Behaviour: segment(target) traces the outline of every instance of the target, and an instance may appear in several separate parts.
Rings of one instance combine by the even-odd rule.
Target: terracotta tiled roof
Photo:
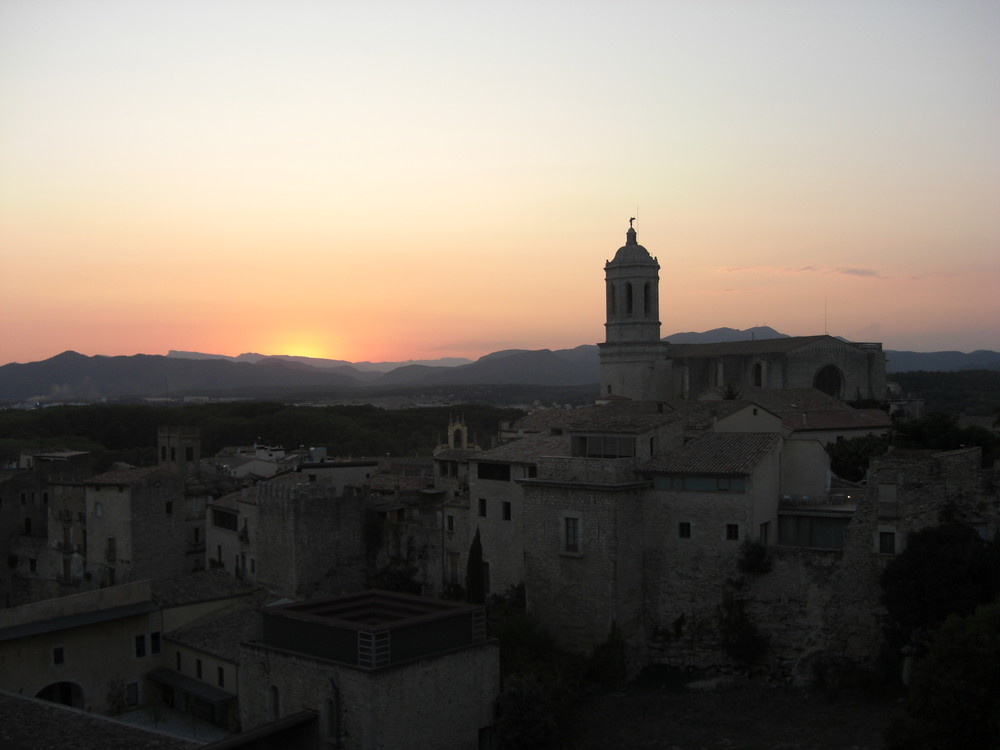
[[[511,463],[535,463],[539,456],[570,456],[570,437],[566,435],[532,435],[505,443],[492,449],[475,454],[470,460],[477,461],[491,461]]]
[[[710,432],[697,437],[678,450],[665,456],[656,456],[646,463],[642,470],[654,473],[732,475],[747,475],[783,440],[780,436],[768,433],[714,433]]]
[[[420,477],[402,476],[390,474],[375,474],[370,478],[369,483],[372,490],[378,492],[393,492],[397,490],[401,492],[416,492],[430,486],[434,481],[428,477]]]
[[[854,429],[870,429],[877,430],[888,429],[891,425],[891,419],[887,413],[879,409],[843,409],[835,410],[810,411],[783,415],[783,425],[797,432],[819,430]]]
[[[177,578],[152,582],[153,600],[162,607],[171,607],[237,596],[246,596],[255,591],[255,587],[238,579],[224,571],[212,569]]]
[[[810,336],[700,344],[670,344],[667,350],[668,356],[677,359],[689,357],[697,357],[778,353],[785,353],[821,341],[829,341],[848,348],[855,348],[855,344],[843,341],[827,335]]]
[[[809,410],[848,410],[853,407],[836,398],[816,389],[778,389],[746,388],[741,391],[741,398],[755,403],[775,413]]]
[[[84,483],[92,485],[98,484],[119,485],[130,485],[141,481],[151,475],[164,470],[157,467],[129,467],[114,469],[99,475],[88,478]]]
[[[73,748],[77,750],[184,750],[204,747],[203,743],[186,740],[161,733],[148,731],[92,713],[51,702],[0,692],[0,747],[16,750],[37,750],[52,748]]]
[[[461,461],[468,459],[468,457],[478,452],[477,450],[471,449],[444,449],[435,453],[433,457],[436,460]]]
[[[182,627],[164,634],[167,640],[201,651],[231,662],[236,662],[238,658],[239,644],[244,641],[251,641],[260,638],[260,619],[257,609],[278,598],[268,592],[261,590],[220,612],[212,613]]]

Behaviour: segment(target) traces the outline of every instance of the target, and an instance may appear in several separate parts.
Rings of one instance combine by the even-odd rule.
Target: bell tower
[[[653,400],[667,397],[663,392],[666,387],[664,345],[660,339],[659,300],[659,263],[638,241],[632,218],[626,236],[626,243],[605,266],[606,308],[606,340],[600,345],[601,396],[620,396],[637,400]]]

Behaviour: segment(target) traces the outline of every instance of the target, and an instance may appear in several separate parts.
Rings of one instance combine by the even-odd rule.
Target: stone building
[[[469,549],[472,538],[469,531],[470,503],[469,458],[480,450],[479,446],[469,440],[468,429],[463,420],[452,418],[449,423],[446,440],[437,447],[433,453],[434,471],[434,488],[440,507],[441,543],[441,573],[440,592],[465,585],[464,577],[465,573],[462,562]]]
[[[622,396],[637,400],[665,400],[679,398],[695,398],[712,389],[740,391],[747,388],[815,388],[842,400],[872,399],[883,400],[886,394],[885,359],[880,343],[849,343],[827,335],[709,344],[671,344],[660,339],[659,300],[659,262],[637,243],[635,230],[630,225],[625,244],[605,266],[606,310],[606,340],[599,345],[602,396]]]
[[[83,480],[90,472],[90,453],[77,451],[49,451],[21,455],[17,469],[10,471],[0,484],[0,548],[7,551],[8,566],[0,570],[0,606],[13,606],[78,591],[83,575],[83,562],[87,540]]]
[[[163,582],[139,581],[36,602],[0,611],[0,689],[100,713],[116,712],[159,702],[155,672],[167,667],[173,668],[175,653],[168,653],[166,634],[210,613],[232,605],[252,592],[246,587],[207,572]],[[120,707],[112,705],[115,693],[121,701]]]
[[[129,467],[115,469],[85,480],[85,493],[88,535],[85,573],[101,586],[113,586],[119,583],[148,579],[158,580],[180,576],[190,572],[187,554],[189,549],[188,522],[185,504],[184,479],[176,473],[155,467],[140,468]]]
[[[272,591],[295,597],[339,592],[363,587],[368,566],[365,555],[366,495],[350,483],[371,474],[374,462],[326,467],[303,466],[300,471],[290,471],[223,497],[211,504],[211,520],[207,534],[209,566],[223,569],[238,578],[264,586]]]
[[[261,610],[261,638],[240,645],[240,699],[243,730],[266,730],[266,725],[308,711],[319,715],[319,738],[329,746],[349,750],[366,748],[461,749],[489,746],[494,704],[499,692],[499,656],[497,642],[486,636],[486,613],[482,607],[372,590],[326,599],[269,607]]]

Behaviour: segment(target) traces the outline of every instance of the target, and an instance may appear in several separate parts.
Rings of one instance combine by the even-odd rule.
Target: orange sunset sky
[[[0,363],[38,361],[70,349],[89,355],[160,354],[177,349],[226,354],[252,352],[380,361],[480,355],[504,348],[564,348],[603,341],[603,265],[625,241],[629,216],[637,216],[638,239],[661,262],[661,333],[766,324],[792,336],[823,332],[918,351],[1000,349],[1000,2],[951,2],[608,2],[339,2],[335,0],[0,0]]]

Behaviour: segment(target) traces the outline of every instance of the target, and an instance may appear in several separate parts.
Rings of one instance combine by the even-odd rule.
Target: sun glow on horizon
[[[479,356],[503,349],[566,349],[604,340],[603,265],[624,242],[629,216],[638,215],[638,241],[659,259],[661,334],[766,324],[790,336],[822,332],[828,299],[830,334],[879,333],[887,349],[1000,349],[1000,215],[1000,3],[875,0],[860,5],[715,2],[592,4],[572,15],[553,5],[460,6],[433,0],[387,14],[376,4],[245,2],[192,3],[36,0],[0,5],[0,247],[5,265],[0,281],[0,363],[38,361],[67,350],[106,355],[184,351],[278,354],[350,361],[398,361]]]

